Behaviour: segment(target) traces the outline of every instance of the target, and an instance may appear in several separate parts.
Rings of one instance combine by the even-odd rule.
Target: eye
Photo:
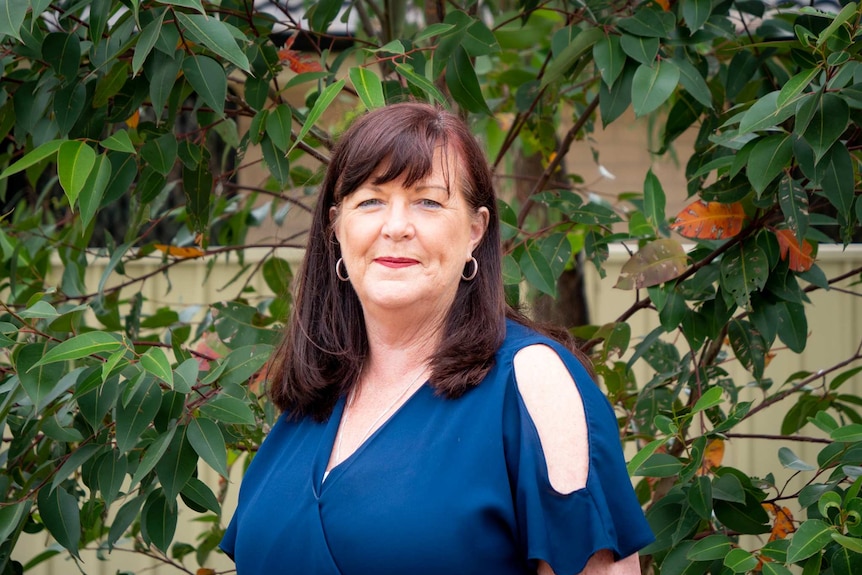
[[[370,198],[361,201],[357,203],[357,207],[359,208],[376,206],[381,204],[381,200],[374,198]]]
[[[420,200],[420,204],[424,207],[429,208],[438,208],[443,207],[441,203],[435,200],[428,198],[424,198]]]

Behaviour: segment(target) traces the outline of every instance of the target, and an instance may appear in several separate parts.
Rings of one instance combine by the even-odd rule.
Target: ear
[[[481,206],[472,217],[470,239],[470,255],[476,247],[481,241],[487,229],[490,216],[487,207]]]
[[[338,209],[335,205],[329,208],[329,223],[337,240],[338,240],[340,244],[339,232],[339,228],[337,224],[338,218]]]

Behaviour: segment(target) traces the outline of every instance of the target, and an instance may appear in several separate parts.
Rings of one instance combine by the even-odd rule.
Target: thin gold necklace
[[[375,419],[362,436],[356,448],[361,446],[374,430],[379,422],[389,413],[417,382],[426,370],[424,365],[411,382],[406,386],[383,412]],[[356,387],[352,387],[347,401],[338,433],[338,439],[336,443],[335,458],[333,468],[341,462],[341,456],[340,456],[344,432],[343,432],[348,422],[350,410],[355,400],[355,393]]]

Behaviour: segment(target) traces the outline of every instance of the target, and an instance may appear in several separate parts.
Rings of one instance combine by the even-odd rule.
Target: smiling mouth
[[[413,259],[408,258],[386,257],[378,258],[374,260],[377,263],[390,268],[400,268],[407,267],[413,265],[418,264],[418,261]]]

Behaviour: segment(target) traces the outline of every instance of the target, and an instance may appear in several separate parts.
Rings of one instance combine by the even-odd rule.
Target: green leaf
[[[709,389],[701,395],[701,396],[697,401],[692,409],[692,414],[695,414],[699,412],[710,408],[720,404],[722,400],[722,395],[723,389],[717,386]]]
[[[43,300],[39,300],[22,312],[19,313],[20,317],[27,319],[31,318],[46,319],[52,319],[56,318],[60,315],[52,305]]]
[[[285,104],[280,104],[270,111],[266,118],[266,134],[271,138],[272,142],[279,150],[283,152],[287,151],[290,144],[292,119],[290,108]]]
[[[644,213],[646,217],[658,234],[668,236],[670,231],[665,211],[666,203],[665,193],[659,180],[650,168],[645,178],[644,187]]]
[[[180,393],[189,393],[196,384],[199,372],[199,368],[197,360],[193,358],[189,358],[182,362],[174,371],[174,390]]]
[[[755,568],[758,563],[758,559],[748,551],[740,548],[735,548],[730,551],[724,559],[723,564],[735,573],[745,573]]]
[[[29,7],[29,2],[23,2],[20,0],[0,0],[0,34],[13,37],[22,43],[22,39],[19,32],[23,23]]]
[[[215,112],[219,117],[224,117],[224,107],[227,96],[227,77],[223,66],[210,57],[199,55],[189,55],[182,62],[183,73],[195,91]]]
[[[127,403],[120,402],[116,407],[115,422],[116,420],[116,440],[117,448],[123,453],[128,453],[135,445],[142,432],[152,423],[160,407],[162,395],[160,388],[153,380],[148,384],[139,386]]]
[[[142,368],[168,384],[173,389],[173,373],[171,367],[170,362],[165,353],[160,347],[151,347],[141,356],[140,361]]]
[[[763,562],[762,569],[762,575],[793,575],[793,573],[786,567],[780,564],[772,562]]]
[[[832,539],[840,544],[845,548],[852,552],[862,554],[862,539],[855,537],[850,537],[834,532],[831,535]]]
[[[747,242],[730,249],[724,256],[720,265],[720,284],[723,290],[730,294],[738,306],[747,307],[749,303],[750,292],[763,289],[769,274],[768,259],[766,253],[756,244],[752,242]]]
[[[129,487],[130,491],[149,473],[162,458],[167,450],[176,432],[177,427],[171,427],[164,433],[151,442],[143,452],[143,456],[138,464],[136,468]]]
[[[261,140],[260,144],[265,164],[273,178],[284,188],[290,181],[290,166],[289,161],[284,151],[279,149],[267,133]]]
[[[758,196],[762,194],[771,181],[781,173],[785,168],[789,167],[793,152],[792,139],[789,134],[778,134],[764,137],[756,143],[751,151],[746,172],[749,180]]]
[[[820,105],[815,108],[814,113],[802,136],[815,152],[815,163],[819,163],[826,153],[844,132],[849,124],[850,116],[850,109],[845,99],[832,93],[826,93],[817,101]]]
[[[211,467],[223,477],[228,478],[227,459],[227,454],[225,446],[225,439],[218,425],[210,419],[199,417],[192,418],[188,426],[188,439],[195,452]]]
[[[78,359],[102,353],[111,353],[123,348],[123,342],[117,334],[99,331],[80,334],[62,342],[45,353],[30,369],[38,366],[56,362]]]
[[[357,93],[368,111],[385,105],[382,83],[377,75],[368,69],[361,67],[354,67],[349,70],[349,77]]]
[[[652,66],[640,65],[636,71],[633,80],[631,98],[634,111],[637,117],[643,116],[655,110],[668,99],[675,89],[679,81],[680,75],[680,68],[670,60],[656,61]]]
[[[132,75],[137,75],[141,69],[148,55],[149,55],[156,43],[163,26],[164,17],[167,12],[166,10],[158,10],[158,16],[154,19],[142,29],[135,47],[132,59]]]
[[[141,149],[141,156],[154,170],[160,174],[165,175],[169,174],[175,165],[178,153],[178,146],[176,138],[173,133],[169,132],[155,139],[149,140],[145,142]]]
[[[542,252],[535,244],[530,244],[523,252],[518,260],[518,262],[525,277],[529,283],[544,293],[548,294],[552,297],[556,297],[556,283],[557,277],[555,276],[551,266]]]
[[[79,194],[83,188],[96,161],[96,151],[85,142],[76,140],[63,142],[58,149],[57,166],[59,181],[68,199],[70,207],[73,209]]]
[[[66,368],[61,364],[40,365],[34,369],[35,364],[50,350],[46,342],[25,345],[18,353],[16,360],[16,368],[21,385],[35,407],[40,410],[52,397],[56,397],[54,391],[62,379]]]
[[[712,488],[713,498],[716,499],[733,503],[745,503],[745,493],[739,479],[735,476],[731,474],[726,474],[715,478],[712,484]]]
[[[820,74],[821,70],[818,68],[809,68],[801,71],[788,80],[781,89],[776,101],[776,106],[780,108],[803,92],[808,85]]]
[[[680,69],[680,82],[683,86],[699,103],[708,108],[712,108],[713,104],[712,99],[712,95],[704,78],[694,65],[683,55],[673,58],[673,61]]]
[[[105,503],[106,507],[110,507],[116,498],[123,484],[126,475],[127,467],[127,459],[115,449],[102,455],[95,464],[98,489]]]
[[[183,189],[187,200],[186,209],[192,224],[193,230],[203,234],[207,232],[210,215],[210,205],[212,196],[213,176],[206,162],[201,162],[198,166],[191,168],[184,166],[182,171]],[[266,151],[264,147],[264,155],[266,158]],[[268,137],[263,140],[268,141]]]
[[[124,504],[117,513],[111,525],[108,536],[108,542],[111,549],[114,545],[138,517],[141,508],[146,498],[144,495],[139,495]]]
[[[100,142],[100,145],[107,150],[111,150],[133,154],[137,152],[132,142],[127,130],[119,130]]]
[[[621,358],[628,348],[631,337],[631,328],[628,323],[622,322],[617,322],[612,324],[610,331],[606,335],[601,329],[597,334],[597,338],[600,334],[604,336],[603,351],[603,356],[607,358],[614,354]]]
[[[823,521],[818,519],[809,519],[802,523],[797,531],[793,534],[787,554],[787,562],[794,563],[806,559],[822,550],[832,540],[831,536],[835,529]]]
[[[831,23],[820,33],[817,40],[816,47],[819,48],[836,33],[837,30],[853,18],[857,17],[857,4],[854,2],[848,2],[835,17]]]
[[[628,33],[646,37],[666,38],[672,35],[675,24],[675,19],[674,14],[670,12],[666,12],[656,5],[650,4],[643,4],[632,17],[621,19],[617,25]]]
[[[632,93],[632,86],[634,75],[638,66],[631,61],[627,61],[625,65],[621,76],[613,86],[609,88],[604,82],[600,86],[600,99],[599,103],[602,122],[603,126],[607,126],[625,112],[631,103]]]
[[[808,326],[804,308],[802,304],[786,301],[782,301],[777,303],[775,307],[777,314],[777,333],[782,342],[789,348],[796,353],[802,353],[806,346],[808,335]]]
[[[724,559],[731,550],[732,544],[729,538],[724,535],[717,534],[708,536],[696,542],[694,546],[690,548],[687,554],[688,559],[695,561],[710,561],[720,559]]]
[[[81,527],[80,514],[75,497],[71,495],[61,487],[50,491],[44,487],[39,491],[37,503],[42,522],[57,542],[65,548],[75,557],[80,559],[78,552],[80,540]]]
[[[156,490],[147,500],[141,513],[141,525],[142,531],[153,545],[165,553],[167,553],[174,536],[177,524],[176,494],[172,496]]]
[[[343,4],[341,0],[322,0],[314,3],[306,15],[311,25],[312,29],[317,32],[326,32],[328,27],[337,15]]]
[[[76,470],[89,460],[96,454],[101,452],[105,446],[88,443],[80,446],[72,452],[55,473],[50,489],[54,490]]]
[[[765,360],[767,348],[762,337],[752,326],[748,321],[733,318],[728,325],[728,336],[733,350],[740,363],[758,379],[762,379],[765,366]]]
[[[455,24],[435,23],[423,29],[414,37],[413,42],[418,44],[420,42],[426,39],[436,36],[443,35],[455,28]]]
[[[10,535],[16,530],[24,517],[28,515],[31,504],[30,500],[10,504],[0,507],[0,542],[5,542]],[[2,6],[2,0],[0,0],[0,9]]]
[[[853,161],[845,144],[839,141],[833,145],[818,165],[818,168],[823,167],[824,171],[822,182],[823,193],[846,221],[850,220],[854,191],[854,180]]]
[[[796,234],[797,240],[801,243],[805,237],[807,232],[809,219],[809,203],[807,193],[798,181],[786,174],[780,181],[778,193],[779,202],[786,226]]]
[[[778,452],[779,461],[783,467],[798,471],[814,471],[818,468],[809,464],[800,459],[790,448],[785,447],[781,447]]]
[[[396,64],[395,68],[398,73],[407,80],[410,85],[417,87],[426,93],[433,100],[445,106],[448,102],[446,98],[435,85],[424,76],[415,72],[411,65],[405,64]]]
[[[342,79],[326,87],[317,99],[314,104],[301,128],[297,137],[290,149],[289,152],[293,150],[306,136],[313,126],[315,126],[321,117],[342,90],[346,81]]]
[[[52,32],[45,37],[42,44],[42,57],[54,70],[57,75],[67,84],[71,82],[76,78],[80,64],[81,56],[81,47],[79,38],[75,34],[62,32]]]
[[[651,456],[635,471],[634,475],[638,476],[655,477],[671,477],[677,474],[683,468],[683,463],[677,458],[669,454],[663,453],[656,453]]]
[[[195,477],[191,477],[181,492],[181,494],[188,505],[190,501],[198,507],[197,511],[202,513],[207,510],[217,514],[221,513],[221,508],[217,499],[210,488],[204,483]]]
[[[555,54],[546,69],[541,81],[540,87],[544,88],[550,84],[555,82],[562,78],[575,64],[581,56],[591,49],[593,45],[606,37],[603,31],[600,27],[590,27],[578,33],[559,54]]]
[[[176,18],[187,39],[202,45],[242,70],[251,73],[249,61],[237,44],[229,29],[224,23],[212,16],[174,12]]]
[[[201,0],[157,0],[159,3],[169,5],[185,7],[190,8],[196,10],[202,14],[206,14],[202,4]]]
[[[624,53],[636,61],[647,66],[652,66],[656,59],[658,52],[660,43],[658,38],[646,38],[639,36],[628,35],[624,34],[620,39],[620,45]]]
[[[84,227],[88,227],[100,205],[103,197],[110,181],[112,170],[111,162],[104,153],[96,158],[96,162],[87,181],[78,198],[81,220]]]
[[[638,452],[627,465],[627,470],[630,476],[633,476],[643,463],[645,461],[655,453],[657,449],[664,445],[667,441],[667,438],[653,440]]]
[[[682,5],[682,14],[687,26],[691,32],[695,32],[701,29],[710,17],[712,9],[712,4],[711,0],[683,0]]]
[[[830,433],[830,438],[836,441],[845,442],[853,442],[862,441],[862,424],[858,423],[853,423],[851,424],[845,425],[835,430]]]
[[[709,520],[712,516],[713,508],[712,485],[708,477],[700,476],[695,479],[687,495],[688,502],[698,515],[703,519]]]
[[[237,398],[225,395],[219,395],[201,406],[201,413],[216,421],[226,424],[238,424],[253,425],[255,422],[254,416],[248,404]]]
[[[460,45],[454,52],[446,67],[446,84],[454,100],[465,109],[475,113],[491,114],[482,94],[480,85],[470,57]]]
[[[5,169],[0,175],[0,180],[22,171],[54,156],[60,148],[67,140],[63,139],[58,139],[49,141],[39,146]]]
[[[605,84],[609,87],[612,86],[623,70],[625,62],[625,55],[621,48],[619,36],[613,35],[609,35],[603,37],[594,44],[593,49],[593,58]]]
[[[198,460],[198,456],[188,440],[186,426],[179,426],[161,459],[156,463],[155,468],[158,477],[166,496],[170,501],[174,501],[188,480],[195,472]]]
[[[639,289],[660,284],[671,280],[683,273],[687,266],[687,256],[681,244],[673,239],[659,239],[646,244],[624,264],[620,271],[620,275],[615,287],[621,289]]]
[[[266,363],[272,351],[273,346],[265,344],[256,344],[247,346],[240,347],[234,350],[225,358],[224,362],[226,366],[218,380],[221,385],[227,385],[235,383],[244,383]]]
[[[778,125],[794,115],[798,101],[805,96],[804,94],[790,99],[781,106],[778,105],[779,91],[774,91],[759,98],[742,116],[739,124],[738,137],[752,132],[767,129]]]
[[[55,93],[53,105],[54,116],[57,124],[60,135],[66,136],[78,120],[84,110],[87,100],[87,91],[84,85],[79,83],[75,83],[60,89]]]

